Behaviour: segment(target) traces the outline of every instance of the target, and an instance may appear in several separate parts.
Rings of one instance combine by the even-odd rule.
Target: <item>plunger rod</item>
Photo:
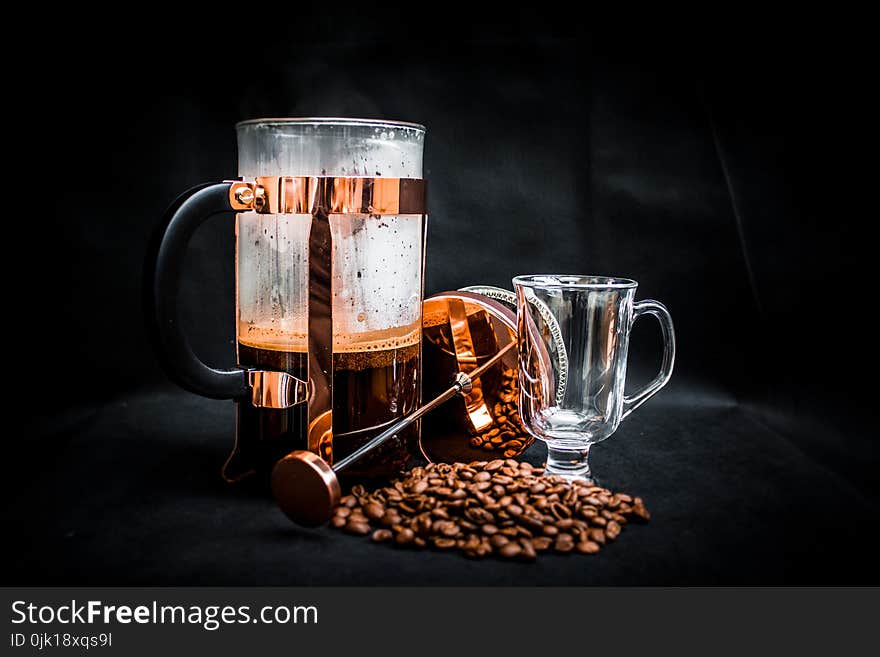
[[[359,459],[364,455],[394,436],[427,413],[441,405],[459,393],[467,394],[472,389],[472,382],[500,360],[516,343],[510,342],[485,363],[468,374],[460,372],[456,375],[452,385],[445,391],[409,415],[403,418],[347,456],[333,465],[333,471],[338,473]]]

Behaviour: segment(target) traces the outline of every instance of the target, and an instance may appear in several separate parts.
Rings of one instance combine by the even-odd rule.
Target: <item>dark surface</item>
[[[871,296],[873,206],[855,201],[867,157],[864,102],[868,40],[828,18],[760,16],[759,26],[744,21],[635,25],[561,20],[557,12],[446,12],[419,20],[409,13],[359,16],[319,7],[297,9],[295,34],[261,38],[196,30],[186,39],[156,41],[168,23],[132,32],[99,30],[68,20],[41,23],[40,36],[53,55],[30,59],[9,73],[21,107],[8,132],[12,166],[35,180],[23,211],[12,201],[5,241],[16,269],[7,275],[7,328],[14,331],[5,355],[18,393],[7,403],[3,525],[12,549],[1,567],[5,583],[268,583],[295,582],[506,583],[878,583],[871,535],[880,499],[880,460],[871,398],[878,343],[862,309]],[[425,288],[428,293],[475,283],[509,285],[512,275],[551,271],[629,276],[641,282],[637,297],[663,300],[676,321],[678,356],[672,385],[635,414],[595,456],[595,469],[612,485],[644,496],[655,520],[630,530],[596,559],[547,558],[532,566],[470,562],[447,555],[400,552],[341,535],[292,529],[265,496],[224,486],[217,473],[232,438],[232,406],[170,390],[147,340],[141,305],[142,268],[149,237],[167,205],[185,188],[236,174],[233,124],[240,119],[273,116],[364,116],[426,123],[425,171],[431,193]],[[181,293],[183,322],[197,353],[215,367],[229,367],[234,359],[233,219],[229,215],[203,225],[190,244]],[[651,321],[635,327],[629,367],[633,383],[646,380],[659,366],[659,333]]]
[[[293,526],[265,495],[256,490],[227,485],[220,480],[219,467],[231,442],[232,403],[209,401],[176,390],[147,392],[83,413],[43,443],[45,458],[8,498],[8,536],[21,536],[16,529],[27,526],[28,548],[2,562],[4,584],[263,584],[382,584],[485,585],[877,583],[877,509],[846,482],[723,394],[673,389],[635,412],[612,438],[596,448],[592,466],[605,485],[643,496],[654,518],[646,525],[627,525],[619,538],[596,555],[542,556],[532,564],[469,560],[455,554],[401,550],[329,529],[306,529]],[[543,459],[543,446],[533,446],[528,455],[533,462]]]

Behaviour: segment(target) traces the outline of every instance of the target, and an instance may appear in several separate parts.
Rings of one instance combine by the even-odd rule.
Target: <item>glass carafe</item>
[[[231,481],[251,472],[267,472],[278,459],[294,449],[309,449],[331,462],[346,455],[394,421],[418,408],[420,398],[421,320],[426,209],[422,162],[424,127],[409,123],[350,119],[260,119],[237,124],[240,179],[193,189],[174,205],[157,256],[153,290],[159,342],[167,370],[183,387],[210,397],[236,399],[236,446],[223,471]],[[236,320],[237,370],[222,371],[203,365],[193,354],[177,323],[176,294],[183,248],[196,226],[212,213],[236,210]],[[357,464],[348,476],[365,477],[389,475],[405,467],[418,435],[417,424]]]

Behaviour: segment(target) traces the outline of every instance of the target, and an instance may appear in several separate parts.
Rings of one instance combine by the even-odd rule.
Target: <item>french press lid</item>
[[[431,399],[442,392],[459,371],[467,374],[486,362],[501,350],[516,341],[515,295],[507,290],[486,286],[475,286],[456,291],[441,292],[425,299],[423,309],[422,353],[423,399]],[[443,412],[426,415],[422,420],[420,447],[425,458],[433,462],[464,462],[502,458],[517,458],[535,439],[522,427],[517,408],[518,384],[516,348],[507,351],[494,366],[472,381],[472,391],[449,401]]]

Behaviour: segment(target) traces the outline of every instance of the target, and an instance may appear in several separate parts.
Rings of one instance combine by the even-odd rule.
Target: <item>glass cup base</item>
[[[595,484],[596,481],[591,472],[589,464],[589,444],[585,447],[576,449],[562,449],[548,445],[547,463],[544,474],[560,476],[570,480],[581,479]]]

